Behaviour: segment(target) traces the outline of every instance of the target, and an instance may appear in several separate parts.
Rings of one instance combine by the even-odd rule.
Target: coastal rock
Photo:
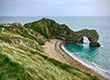
[[[90,43],[89,45],[91,46],[95,46],[99,47],[101,45],[97,42],[99,38],[99,36],[96,30],[92,30],[84,29],[83,30],[76,32],[72,32],[71,35],[70,34],[66,40],[66,42],[73,43],[84,43],[83,40],[84,37],[87,37]]]
[[[76,32],[72,31],[69,27],[64,24],[61,25],[55,22],[54,20],[44,18],[42,19],[41,20],[30,23],[28,23],[24,25],[26,28],[33,29],[33,30],[38,32],[46,38],[49,39],[53,39],[57,38],[55,39],[60,39],[66,42],[71,43],[84,43],[83,40],[84,37],[87,37],[90,42],[89,46],[90,45],[91,46],[95,46],[99,47],[101,45],[97,42],[99,38],[99,36],[96,30],[92,30],[84,29],[80,31]]]

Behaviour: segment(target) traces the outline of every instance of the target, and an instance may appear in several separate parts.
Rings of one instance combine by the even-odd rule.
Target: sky
[[[110,0],[0,0],[0,16],[110,16]]]

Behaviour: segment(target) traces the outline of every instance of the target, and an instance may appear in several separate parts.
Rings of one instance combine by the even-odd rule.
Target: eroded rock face
[[[76,32],[72,31],[69,27],[63,24],[64,25],[61,25],[50,19],[49,19],[44,18],[40,20],[32,23],[28,23],[24,25],[27,29],[28,28],[33,29],[33,30],[38,32],[46,38],[49,39],[53,39],[55,38],[60,39],[66,42],[73,43],[83,43],[83,37],[87,37],[90,42],[90,46],[98,46],[99,48],[100,44],[97,42],[99,38],[99,36],[96,30],[92,30],[84,29],[80,31]]]
[[[84,43],[83,40],[84,37],[87,37],[90,42],[89,46],[90,45],[91,46],[95,46],[99,47],[101,45],[97,42],[99,38],[99,36],[96,30],[92,30],[84,29],[83,30],[76,32],[71,33],[71,36],[70,34],[66,40],[66,42],[73,43]]]

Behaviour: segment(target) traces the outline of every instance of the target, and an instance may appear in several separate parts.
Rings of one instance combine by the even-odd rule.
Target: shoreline
[[[80,62],[72,57],[66,52],[62,49],[62,45],[64,42],[60,40],[56,39],[51,39],[47,41],[46,41],[44,46],[41,47],[43,47],[45,52],[51,57],[62,62],[69,64],[82,70],[95,74],[99,76],[105,80],[109,80],[105,78],[101,75],[97,73],[91,69],[84,65]]]
[[[64,42],[61,46],[61,49],[67,54],[71,57],[76,60],[83,65],[92,70],[100,76],[108,80],[110,80],[110,74],[108,73],[104,70],[97,66],[95,66],[84,60],[74,54],[73,55],[70,53],[74,53],[70,51],[64,47]],[[106,76],[105,77],[105,75],[106,75]]]

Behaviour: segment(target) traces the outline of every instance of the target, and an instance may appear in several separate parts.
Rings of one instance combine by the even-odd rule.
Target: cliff
[[[0,29],[0,79],[3,80],[103,80],[103,79],[99,77],[94,74],[92,74],[88,72],[81,70],[75,67],[59,61],[49,57],[43,50],[41,46],[42,41],[46,39],[45,38],[35,31],[30,29],[27,29],[19,23],[14,23],[9,26],[1,26]],[[4,28],[3,32],[2,29],[2,28]],[[52,36],[51,37],[52,39]]]
[[[99,36],[96,30],[92,30],[84,29],[80,31],[76,32],[72,31],[69,27],[64,24],[61,25],[50,19],[43,18],[42,20],[41,18],[41,20],[30,23],[25,24],[24,26],[29,29],[31,29],[35,31],[36,31],[42,35],[46,38],[49,39],[53,39],[55,38],[60,39],[66,42],[73,43],[83,43],[83,37],[87,37],[90,42],[90,46],[98,46],[99,48],[100,44],[97,42],[99,38]]]

